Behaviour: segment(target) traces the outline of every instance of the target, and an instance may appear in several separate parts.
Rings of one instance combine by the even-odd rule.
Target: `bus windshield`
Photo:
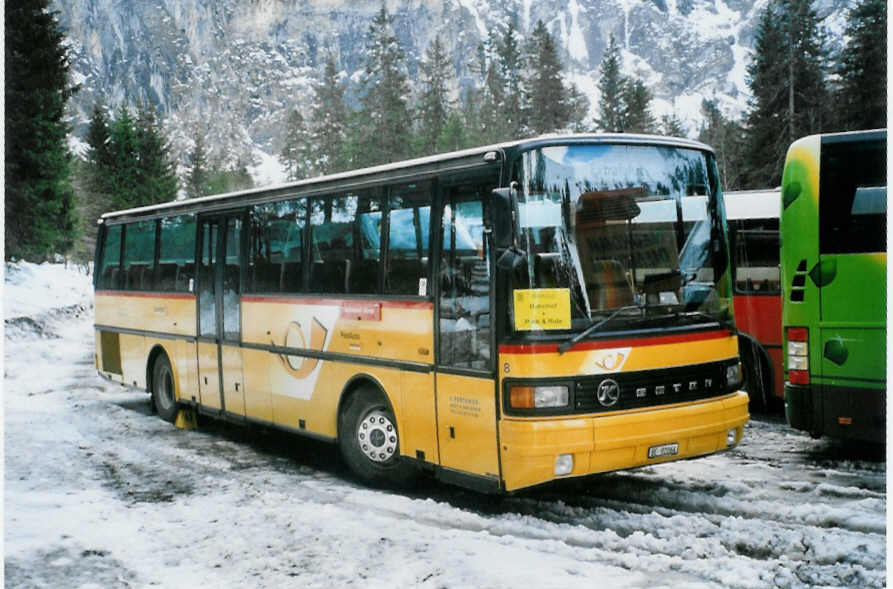
[[[722,211],[712,153],[673,146],[610,144],[576,144],[533,149],[522,155],[520,205],[520,244],[527,258],[513,280],[516,331],[568,330],[579,331],[603,323],[605,331],[662,327],[719,321],[728,318],[729,296],[718,289],[728,261]],[[545,291],[558,298],[553,311],[559,315],[547,321],[517,319],[526,312],[520,306]]]

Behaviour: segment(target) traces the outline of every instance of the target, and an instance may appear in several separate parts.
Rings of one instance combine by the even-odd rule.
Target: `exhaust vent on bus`
[[[793,302],[803,302],[805,295],[806,278],[807,274],[806,269],[806,260],[802,259],[798,265],[792,279],[790,295],[790,300]]]
[[[119,335],[117,332],[100,331],[101,356],[102,362],[102,370],[119,375],[123,374],[121,362]]]

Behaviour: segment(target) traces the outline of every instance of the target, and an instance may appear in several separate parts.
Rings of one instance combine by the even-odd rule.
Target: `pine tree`
[[[176,166],[170,151],[170,147],[159,124],[155,110],[147,103],[143,103],[138,106],[135,134],[138,157],[137,166],[136,186],[138,197],[137,204],[140,206],[160,203],[175,200],[179,187],[176,172]]]
[[[674,112],[673,114],[661,116],[659,128],[659,132],[665,136],[682,138],[687,136],[686,131],[682,122]]]
[[[109,209],[122,209],[148,205],[175,200],[178,190],[178,183],[175,171],[175,164],[170,154],[170,148],[156,119],[154,110],[144,105],[138,106],[138,115],[135,120],[129,110],[122,104],[115,119],[108,121],[100,109],[95,109],[89,132],[88,173],[92,190],[107,196]]]
[[[286,132],[283,147],[279,156],[280,162],[285,166],[288,180],[300,180],[311,176],[313,172],[310,162],[311,156],[308,144],[308,134],[304,118],[298,109],[292,109],[289,113],[286,123]]]
[[[359,166],[391,162],[408,156],[411,133],[411,119],[408,105],[410,92],[406,70],[404,52],[392,30],[393,19],[383,6],[373,20],[367,34],[367,49],[366,62],[361,87],[360,108],[357,118],[358,127],[356,131],[358,144],[354,154]]]
[[[109,188],[107,172],[111,163],[109,119],[106,114],[105,108],[98,102],[93,108],[86,138],[88,148],[85,172],[90,189],[97,192],[108,192]]]
[[[748,187],[776,186],[780,183],[783,161],[788,145],[801,136],[821,132],[826,124],[828,104],[824,81],[825,53],[823,32],[818,28],[818,20],[809,0],[773,0],[762,13],[757,28],[754,59],[747,68],[749,85],[752,96],[746,121],[746,165],[743,182]]]
[[[461,113],[453,109],[444,127],[438,137],[436,147],[436,152],[444,152],[455,151],[470,147],[467,130]]]
[[[516,138],[522,135],[527,124],[523,99],[524,91],[522,70],[523,58],[514,22],[511,21],[500,43],[497,50],[501,80],[503,84],[502,93],[502,101],[496,105],[502,121],[499,140],[507,140]]]
[[[212,163],[207,176],[207,194],[216,194],[227,193],[252,188],[254,185],[253,180],[247,169],[247,165],[243,160],[239,159],[230,168],[226,168],[222,162]]]
[[[461,123],[463,130],[464,140],[459,148],[472,147],[487,144],[488,141],[484,133],[484,125],[482,121],[483,97],[483,91],[472,87],[468,87],[462,92],[460,100],[460,109]]]
[[[742,170],[744,147],[744,132],[742,126],[737,122],[725,118],[715,100],[703,99],[701,105],[701,113],[703,117],[703,122],[698,135],[698,140],[714,148],[721,177],[724,188],[728,190],[736,190],[742,187]]]
[[[78,207],[80,223],[78,240],[73,251],[73,256],[77,261],[86,263],[93,259],[97,229],[96,221],[102,214],[115,208],[112,196],[108,173],[111,159],[109,121],[104,107],[98,103],[94,105],[85,140],[89,148],[84,161],[75,160],[74,169],[74,180],[79,202]]]
[[[188,156],[189,165],[185,191],[187,198],[196,198],[208,194],[208,158],[204,142],[205,142],[204,134],[200,130],[196,129],[193,136],[193,147]]]
[[[67,143],[68,125],[64,122],[65,105],[77,88],[69,84],[67,77],[70,66],[62,32],[47,0],[22,0],[5,5],[5,224],[5,254],[8,259],[12,257],[41,260],[56,252],[65,252],[73,245],[77,228],[75,194],[71,181],[71,159]]]
[[[623,119],[622,128],[625,133],[653,133],[655,129],[655,122],[650,110],[650,103],[652,99],[652,93],[640,79],[626,79],[623,85],[622,97],[623,105]]]
[[[418,135],[419,153],[428,154],[438,151],[442,138],[451,119],[454,106],[449,97],[455,78],[454,69],[439,37],[436,37],[426,52],[425,60],[421,63],[421,78],[420,82],[422,90],[419,96],[418,113],[419,124]],[[455,144],[455,138],[446,142]],[[455,128],[450,132],[455,136]]]
[[[576,85],[571,83],[568,87],[568,98],[570,123],[570,127],[573,132],[579,133],[584,132],[589,130],[586,121],[589,111],[589,101],[585,94],[579,90]]]
[[[110,122],[109,131],[109,159],[110,169],[106,171],[108,186],[108,191],[112,196],[114,209],[123,209],[148,204],[140,202],[141,198],[138,183],[137,161],[139,156],[136,123],[127,108],[122,104],[119,109],[116,117]]]
[[[487,144],[504,140],[508,135],[506,119],[502,111],[505,105],[505,98],[506,82],[503,72],[503,68],[500,64],[498,54],[499,41],[495,31],[491,29],[487,41],[481,44],[478,51],[480,73],[482,77],[481,88],[478,98],[479,102],[478,114],[480,143]]]
[[[599,116],[597,123],[601,130],[608,132],[624,132],[623,123],[624,105],[623,101],[625,81],[621,71],[621,61],[620,50],[613,35],[611,34],[608,45],[599,68],[601,71],[598,85],[601,95],[599,101]]]
[[[310,131],[311,142],[315,150],[314,164],[319,173],[325,175],[345,170],[347,166],[345,150],[347,140],[348,116],[344,101],[344,89],[339,81],[335,58],[332,53],[328,53],[325,59],[325,66],[321,77],[314,87],[313,105],[311,110]]]
[[[760,17],[757,28],[753,61],[747,66],[748,82],[752,96],[745,124],[746,134],[744,184],[758,187],[779,185],[781,174],[781,160],[789,144],[788,136],[785,132],[788,97],[784,84],[787,72],[787,65],[779,56],[786,55],[784,31],[776,3],[768,5]]]
[[[572,115],[571,94],[563,82],[562,67],[555,42],[544,23],[540,19],[532,32],[528,49],[530,74],[527,81],[527,106],[529,125],[534,134],[540,134],[559,131],[568,127]]]
[[[784,10],[784,23],[788,41],[788,66],[787,87],[789,96],[788,107],[789,132],[788,137],[791,142],[805,135],[822,132],[828,124],[829,101],[825,80],[828,67],[828,52],[826,40],[827,33],[820,26],[820,21],[812,4],[813,0],[780,0]]]
[[[863,0],[850,10],[845,33],[847,43],[841,54],[837,70],[840,80],[835,102],[839,114],[837,127],[841,130],[873,129],[886,127],[886,100],[885,91],[887,54],[886,47],[887,16],[886,11],[886,0]]]

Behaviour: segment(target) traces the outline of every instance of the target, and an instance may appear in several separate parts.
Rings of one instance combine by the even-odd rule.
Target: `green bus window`
[[[300,293],[303,289],[304,254],[303,249],[307,210],[307,200],[300,199],[261,204],[250,209],[250,220],[247,288],[249,292],[266,293]]]
[[[159,255],[155,289],[160,291],[177,292],[190,292],[190,283],[195,277],[195,218],[192,214],[173,217],[167,217],[160,220],[160,232]]]
[[[828,254],[886,252],[886,150],[884,140],[871,141],[823,143],[821,151],[821,173],[819,195],[820,254]]]
[[[115,225],[106,227],[104,242],[102,252],[102,258],[100,272],[100,288],[107,289],[121,289],[120,257],[121,249],[122,225]]]
[[[381,208],[379,199],[366,192],[326,198],[317,198],[312,201],[310,215],[311,247],[309,292],[324,293],[374,294],[378,292],[378,281],[380,266],[380,244]]]
[[[125,234],[125,242],[122,272],[123,283],[121,287],[127,290],[154,290],[155,235],[156,231],[156,220],[136,222],[128,224]]]
[[[431,183],[426,181],[391,187],[390,193],[388,217],[389,224],[388,234],[387,269],[385,279],[385,293],[392,294],[426,296],[430,290],[428,285],[429,273],[429,248]]]

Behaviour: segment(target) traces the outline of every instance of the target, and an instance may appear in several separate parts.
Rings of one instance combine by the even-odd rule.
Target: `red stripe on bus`
[[[734,334],[729,331],[715,331],[670,335],[593,341],[578,343],[567,351],[583,351],[624,347],[636,347],[689,342],[730,337]],[[557,353],[559,344],[532,344],[530,345],[504,345],[499,347],[499,354],[524,354]]]
[[[335,306],[342,307],[356,305],[361,305],[365,303],[372,304],[379,304],[383,307],[390,308],[417,309],[433,309],[433,303],[426,301],[403,301],[381,300],[353,299],[335,299],[269,296],[257,295],[243,295],[240,299],[244,302],[319,305]]]
[[[110,290],[99,290],[95,292],[96,296],[117,296],[126,297],[149,298],[174,299],[195,299],[195,295],[190,293],[175,293],[153,292],[120,291]]]

